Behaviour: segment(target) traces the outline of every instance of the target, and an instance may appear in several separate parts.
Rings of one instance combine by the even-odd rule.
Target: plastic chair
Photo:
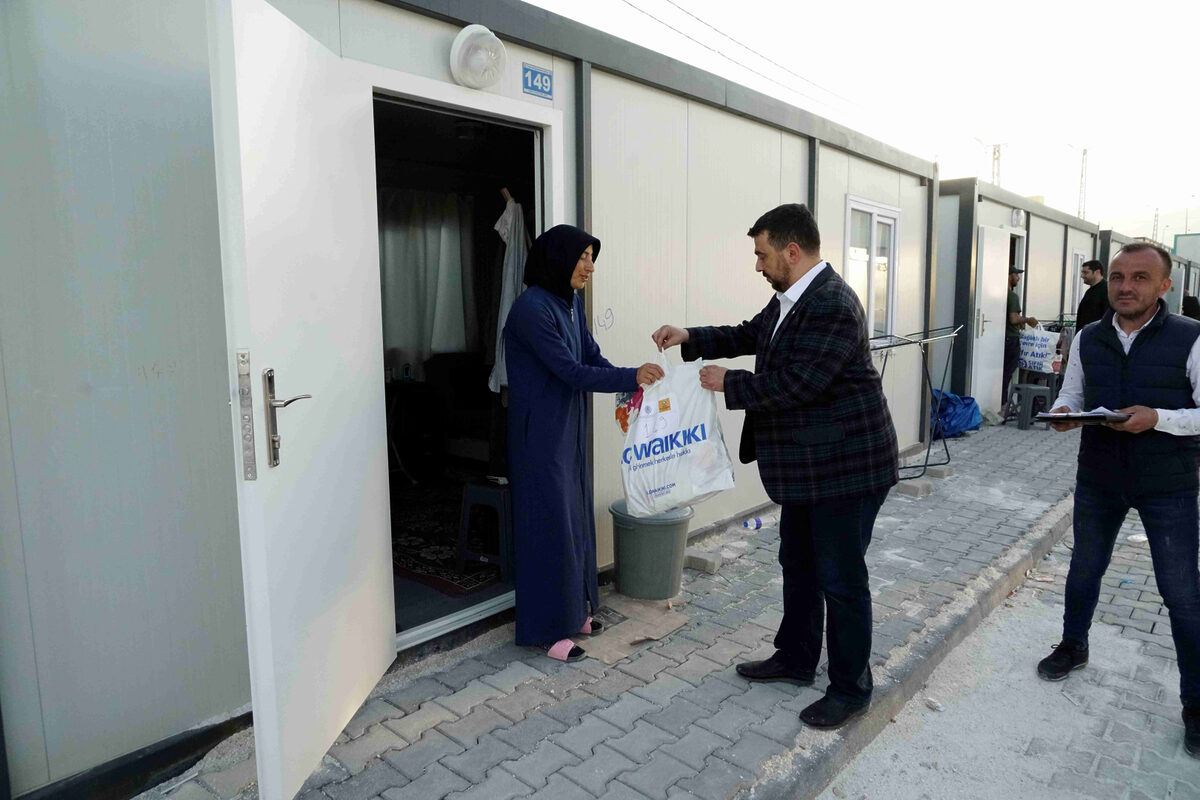
[[[460,526],[457,547],[457,570],[464,573],[467,559],[496,565],[500,567],[502,581],[508,582],[512,579],[513,559],[512,526],[510,487],[486,481],[470,481],[464,487]],[[468,546],[468,539],[472,510],[478,507],[492,508],[496,514],[498,521],[498,553],[482,553],[471,551]]]
[[[1036,384],[1022,383],[1015,386],[1019,411],[1018,416],[1018,430],[1026,430],[1030,428],[1033,415],[1034,399],[1038,397],[1044,398],[1047,411],[1052,400],[1052,387]],[[1047,422],[1046,429],[1050,428]]]

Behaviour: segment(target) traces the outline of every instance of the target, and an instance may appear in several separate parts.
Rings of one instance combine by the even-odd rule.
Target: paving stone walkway
[[[508,643],[466,647],[448,658],[431,659],[427,669],[406,669],[402,681],[388,675],[346,728],[301,792],[302,800],[496,800],[525,797],[571,800],[646,798],[812,797],[917,688],[911,686],[978,618],[988,598],[1025,569],[1020,560],[1057,537],[1069,505],[1079,434],[992,427],[951,443],[953,476],[932,480],[932,493],[918,500],[893,490],[880,514],[868,556],[875,615],[873,658],[877,689],[872,711],[844,730],[826,733],[804,728],[796,715],[825,690],[824,677],[808,689],[780,683],[752,685],[734,673],[735,662],[766,657],[782,611],[777,528],[723,533],[724,543],[746,542],[727,551],[740,555],[713,576],[687,569],[680,600],[691,623],[611,666],[589,658],[570,666]],[[227,742],[190,772],[141,795],[146,800],[204,800],[257,797],[249,731]],[[1150,608],[1129,606],[1130,629],[1154,638],[1156,622],[1132,615]],[[1108,605],[1123,608],[1114,590]]]
[[[1139,517],[1134,511],[1123,526],[1092,625],[1090,664],[1057,683],[1038,679],[1035,665],[1061,637],[1064,589],[1073,543],[1070,533],[1032,569],[1022,585],[946,658],[921,689],[849,766],[840,771],[818,800],[1011,800],[1194,800],[1200,797],[1200,760],[1187,755],[1182,746],[1178,672],[1165,610],[1155,589],[1149,550]]]
[[[1139,516],[1133,510],[1120,531],[1110,566],[1105,576],[1093,627],[1108,626],[1119,629],[1121,637],[1139,642],[1138,658],[1123,668],[1105,668],[1104,653],[1093,653],[1089,665],[1056,686],[1090,721],[1091,730],[1064,740],[1035,739],[1028,744],[1028,752],[1058,762],[1049,787],[1088,797],[1118,800],[1179,800],[1200,798],[1200,762],[1183,751],[1178,667],[1167,614],[1156,588],[1148,543],[1136,540],[1145,535]],[[1037,571],[1054,583],[1036,582],[1043,601],[1061,611],[1073,539],[1068,533]]]

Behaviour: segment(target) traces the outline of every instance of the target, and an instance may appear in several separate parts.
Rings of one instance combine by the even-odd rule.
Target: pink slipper
[[[604,631],[604,624],[590,616],[585,621],[579,632],[580,635],[589,636],[596,636]]]
[[[573,662],[582,659],[586,652],[569,639],[561,639],[545,651],[548,657],[565,662]]]

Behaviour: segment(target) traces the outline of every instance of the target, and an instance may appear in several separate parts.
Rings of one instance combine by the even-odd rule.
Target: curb
[[[1053,506],[1020,540],[988,566],[918,632],[910,635],[909,643],[896,649],[876,672],[876,689],[870,710],[850,727],[832,732],[804,729],[792,749],[760,764],[760,778],[740,796],[749,800],[812,800],[834,780],[842,768],[855,758],[926,683],[935,669],[958,643],[979,627],[985,617],[998,606],[1025,580],[1026,572],[1036,566],[1071,527],[1073,492]]]

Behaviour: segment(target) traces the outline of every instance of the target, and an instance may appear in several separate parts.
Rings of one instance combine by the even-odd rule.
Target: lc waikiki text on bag
[[[666,376],[647,388],[617,398],[616,419],[626,434],[620,465],[628,512],[632,516],[645,517],[701,501],[735,485],[732,465],[721,431],[714,394],[700,385],[699,376],[702,360],[672,367],[661,353],[658,360]]]

